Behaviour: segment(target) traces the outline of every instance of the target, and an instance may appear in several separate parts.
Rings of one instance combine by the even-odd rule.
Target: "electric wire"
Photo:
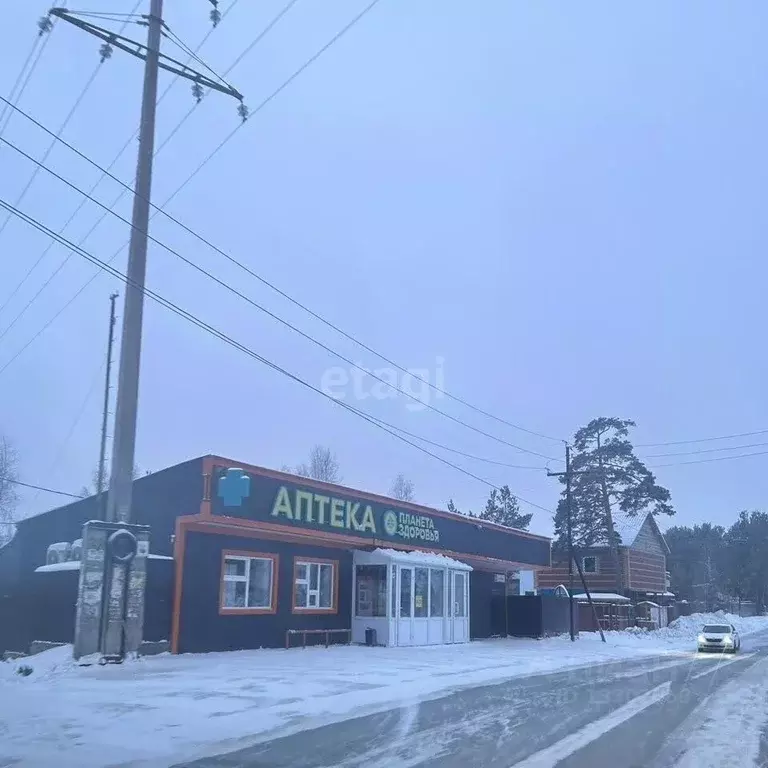
[[[78,499],[83,498],[77,494],[76,494],[28,483],[6,477],[0,478],[0,482],[5,482],[36,490]],[[9,522],[5,524],[16,525],[16,522],[9,521]]]
[[[43,38],[35,57],[14,99],[14,103],[18,104],[38,65],[51,38],[51,33],[59,19],[55,17],[50,28],[46,33],[42,28],[38,33],[38,41]],[[9,112],[3,124],[1,117],[0,135],[3,135],[10,121],[12,115]]]
[[[41,41],[41,33],[35,35],[34,42],[27,57],[24,62],[20,71],[7,97],[13,102],[16,100],[16,92],[33,57]],[[4,105],[0,112],[0,126],[9,108],[8,105]],[[3,131],[0,131],[1,136]]]
[[[33,217],[0,198],[0,206],[31,226],[50,237],[55,237],[68,247],[76,250],[78,254],[128,285],[142,291],[147,296],[163,307],[266,366],[361,418],[371,424],[448,466],[498,491],[498,487],[488,480],[426,449],[394,431],[383,426],[364,412],[344,402],[333,397],[304,379],[262,356],[249,347],[233,338],[151,289],[139,285],[128,279],[126,275],[90,253],[70,242],[50,229]],[[531,506],[551,514],[551,510],[514,494],[517,499]]]
[[[745,432],[720,436],[700,438],[686,440],[668,441],[664,442],[636,444],[635,448],[657,447],[681,445],[703,442],[709,442],[754,436],[768,434],[768,429],[762,429],[757,431]]]
[[[1,339],[22,318],[48,286],[68,263],[71,253],[69,253],[26,304],[0,334]],[[116,180],[116,177],[109,173],[138,135],[138,127],[124,144],[106,168],[95,165],[102,173],[88,191],[92,195],[107,175]],[[30,275],[55,245],[55,241],[52,240],[32,265],[22,280],[8,299],[0,308],[0,313]],[[191,113],[191,109],[153,153],[155,157],[160,153]],[[63,233],[88,201],[84,197],[58,232]],[[79,241],[79,245],[83,245],[105,218],[107,214],[103,213]],[[178,74],[168,84],[158,99],[157,104],[160,104],[173,86],[179,79]],[[222,15],[219,25],[234,8],[239,0],[233,0]],[[125,195],[125,189],[123,188],[108,208],[113,209]],[[212,27],[198,44],[195,50],[199,50],[213,33]],[[42,128],[50,135],[67,146],[67,142],[47,128]],[[4,99],[4,108],[15,109],[27,115]],[[139,7],[141,0],[137,0],[134,11]],[[82,291],[80,289],[74,296],[79,296]]]
[[[553,458],[512,443],[462,420],[424,401],[415,395],[375,374],[367,371],[352,360],[302,330],[266,308],[212,273],[186,257],[157,238],[147,233],[147,238],[181,260],[186,264],[262,312],[312,343],[356,369],[366,372],[377,381],[402,394],[432,411],[464,427],[495,441],[517,450],[552,461]],[[48,173],[80,194],[87,194],[74,184],[6,139],[0,137],[0,142],[4,143]],[[90,201],[98,205],[133,229],[132,222],[121,216],[93,197],[89,197]]]
[[[758,442],[756,443],[744,444],[740,445],[714,448],[702,449],[687,451],[672,452],[656,454],[646,454],[643,458],[659,458],[694,455],[714,453],[728,451],[743,450],[758,447],[763,447],[768,446],[768,442]]]
[[[101,376],[106,366],[107,359],[105,354],[94,374],[82,402],[76,412],[74,418],[61,442],[52,462],[44,477],[52,478],[57,470],[61,461],[64,457],[66,449],[86,411],[95,392],[97,386],[101,380]],[[33,497],[33,503],[39,497],[39,492]]]
[[[378,352],[289,295],[251,269],[243,263],[230,255],[168,213],[161,207],[150,202],[150,205],[155,209],[151,218],[160,213],[234,264],[271,289],[312,316],[370,353],[378,357],[407,375],[413,375],[407,369],[390,358]],[[472,404],[465,400],[441,389],[427,380],[418,376],[413,377],[454,401],[458,402],[469,408],[501,423],[527,433],[552,440],[557,440],[508,421]],[[124,187],[125,191],[134,191],[125,182],[107,171],[93,161],[79,150],[64,140],[60,140],[69,149],[80,157],[104,172],[112,179]],[[46,170],[104,209],[104,205],[47,168]],[[46,127],[22,110],[19,110],[25,117],[43,130],[48,131]],[[546,460],[562,462],[562,459],[554,458],[535,452],[530,452]],[[13,147],[31,161],[37,163],[35,159],[15,147]],[[102,215],[99,222],[109,213],[114,213],[111,206]],[[125,246],[120,249],[108,262],[109,264]],[[307,335],[292,326],[288,326],[302,334]],[[286,323],[275,315],[271,315],[281,322]],[[345,357],[345,362],[349,362]]]
[[[43,156],[43,163],[48,158],[60,137],[81,104],[102,68],[103,60],[101,60],[94,69],[92,73],[69,112],[53,137]],[[31,266],[0,307],[0,315],[27,280],[41,262],[47,252],[45,250]],[[36,178],[40,168],[38,167],[33,172],[29,180],[16,199],[15,204],[20,205]],[[7,216],[0,226],[0,236],[1,236],[11,217]],[[137,0],[134,11],[139,7],[141,0]],[[12,321],[11,326],[18,320],[18,316]],[[124,29],[125,23],[120,30]],[[26,311],[25,307],[21,314]]]

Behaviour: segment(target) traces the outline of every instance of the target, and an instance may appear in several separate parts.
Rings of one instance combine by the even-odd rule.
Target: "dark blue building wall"
[[[35,569],[45,563],[48,546],[54,542],[74,540],[81,537],[83,524],[102,515],[97,497],[93,496],[20,521],[14,538],[0,552],[0,653],[6,650],[26,651],[32,640],[72,640],[77,578],[76,572],[35,574]],[[173,556],[172,537],[177,516],[199,514],[203,492],[202,459],[197,458],[137,479],[133,486],[134,522],[150,526],[150,552],[159,555]],[[157,561],[151,567],[152,578],[148,582],[146,612],[151,635],[167,640],[171,611],[173,563]],[[70,598],[74,584],[74,600]]]
[[[151,526],[150,551],[154,554],[173,555],[172,537],[177,516],[199,514],[203,492],[202,459],[197,458],[137,479],[133,485],[133,507],[135,518],[133,522]],[[44,564],[48,546],[54,542],[74,540],[81,537],[84,522],[102,517],[98,496],[92,496],[23,520],[18,524],[16,534],[9,546],[0,550],[0,594],[8,581],[12,582],[33,572],[36,567]]]
[[[234,536],[213,535],[190,532],[186,541],[180,621],[179,652],[201,652],[285,646],[286,629],[351,629],[353,555],[350,550],[254,539]],[[219,615],[222,555],[224,550],[272,553],[279,555],[277,614]],[[338,587],[338,611],[334,614],[296,614],[292,613],[293,567],[294,556],[339,560]]]

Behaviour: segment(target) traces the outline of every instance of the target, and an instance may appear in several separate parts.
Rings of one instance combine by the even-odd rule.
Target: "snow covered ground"
[[[690,654],[702,623],[730,621],[744,634],[768,629],[768,618],[742,618],[719,615],[680,618],[673,626],[656,632],[608,632],[606,645],[595,634],[583,633],[573,645],[566,636],[542,640],[506,639],[475,642],[466,645],[413,648],[372,648],[352,646],[147,657],[118,666],[79,667],[71,660],[71,647],[58,648],[27,659],[0,664],[0,765],[102,766],[136,761],[159,765],[244,746],[269,733],[289,733],[336,720],[433,698],[456,688],[497,682],[524,675],[641,656]],[[25,678],[15,672],[22,665],[32,666],[33,672]]]
[[[761,735],[768,719],[768,660],[757,663],[754,675],[746,682],[740,678],[728,683],[707,699],[695,710],[682,730],[688,731],[684,745],[677,748],[681,756],[677,763],[677,768],[739,768],[756,765],[759,757]]]

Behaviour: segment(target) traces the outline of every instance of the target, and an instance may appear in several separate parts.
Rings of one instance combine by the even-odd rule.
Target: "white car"
[[[730,624],[710,624],[703,627],[697,639],[698,651],[713,651],[736,653],[740,648],[740,638],[738,633],[734,626]]]

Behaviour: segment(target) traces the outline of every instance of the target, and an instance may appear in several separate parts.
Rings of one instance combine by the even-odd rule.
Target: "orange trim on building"
[[[336,491],[352,497],[409,510],[416,513],[432,515],[449,519],[467,521],[465,516],[387,497],[335,484],[332,484],[240,462],[214,455],[208,455],[203,460],[203,468],[210,467],[212,472],[214,467],[231,468],[239,468],[250,473],[326,491]],[[484,527],[517,534],[523,537],[550,542],[550,538],[514,528],[503,526],[485,520],[474,520],[473,522]]]
[[[191,532],[259,539],[283,541],[289,543],[343,548],[347,549],[386,548],[407,551],[418,551],[435,552],[433,548],[407,543],[392,542],[373,538],[354,537],[342,534],[298,528],[272,523],[205,513],[177,518],[174,548],[175,576],[171,639],[171,653],[179,653],[184,564],[187,534]],[[547,570],[546,566],[537,566],[447,550],[439,550],[440,554],[462,561],[480,570],[495,572],[504,572],[511,569],[538,570]],[[233,614],[244,614],[245,609],[234,609]],[[338,582],[336,586],[336,600],[338,606]],[[265,609],[256,609],[256,613],[266,613]],[[337,565],[335,578],[337,582],[339,569]],[[296,613],[309,613],[309,609],[304,611],[300,610]],[[325,609],[320,613],[332,613]],[[317,487],[325,488],[326,484]]]

